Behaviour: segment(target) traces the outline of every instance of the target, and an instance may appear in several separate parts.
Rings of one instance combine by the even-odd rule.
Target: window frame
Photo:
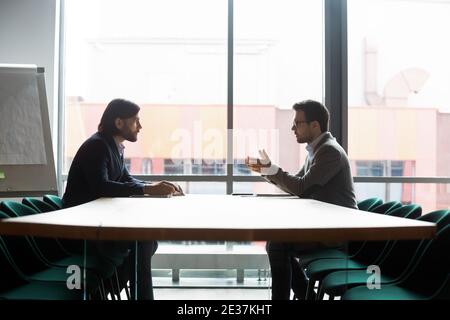
[[[322,53],[323,65],[323,100],[329,108],[331,115],[330,130],[344,149],[348,152],[348,87],[347,26],[347,0],[323,0],[323,49]],[[160,180],[190,182],[226,182],[226,194],[232,194],[234,182],[266,182],[261,176],[248,176],[235,174],[233,154],[233,100],[234,52],[233,48],[234,26],[233,5],[235,0],[228,0],[228,10],[227,71],[227,166],[226,175],[135,175],[138,180]],[[64,80],[64,18],[65,0],[60,0],[59,15],[59,34],[58,105],[57,169],[58,189],[61,194],[65,182],[68,174],[63,174],[64,137],[64,113],[65,103]],[[450,184],[450,177],[370,177],[354,176],[354,183],[386,183],[388,188],[390,183],[439,184]]]
[[[331,115],[330,124],[330,130],[344,149],[348,152],[348,67],[347,44],[347,0],[323,0],[323,36],[324,42],[322,55],[324,64],[323,73],[323,100],[328,107]],[[234,174],[233,143],[233,103],[234,49],[233,45],[234,29],[234,0],[228,0],[228,12],[227,16],[228,22],[227,59],[228,63],[227,70],[227,168],[226,175],[137,175],[137,179],[148,180],[156,180],[206,182],[226,182],[226,194],[233,194],[233,182],[264,182],[265,180],[258,176],[250,176],[238,175]],[[67,174],[63,174],[64,129],[64,113],[65,103],[64,80],[64,20],[65,0],[61,0],[59,8],[59,31],[58,106],[57,170],[58,184],[58,190],[62,193],[62,187],[67,179]],[[450,177],[366,177],[354,176],[354,183],[363,183],[367,182],[376,183],[450,183]]]

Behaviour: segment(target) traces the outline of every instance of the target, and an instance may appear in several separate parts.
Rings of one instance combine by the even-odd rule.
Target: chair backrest
[[[11,260],[8,250],[5,248],[3,240],[0,237],[0,293],[7,290],[13,289],[13,288],[27,283],[24,276],[17,268]],[[10,216],[0,210],[0,219],[8,218]]]
[[[391,247],[394,241],[368,241],[365,245],[353,258],[358,261],[369,265],[373,264],[377,264],[381,262]],[[405,218],[410,218],[420,216],[421,212],[421,207],[417,205],[405,205],[389,211],[387,215]]]
[[[387,214],[389,212],[402,206],[402,205],[400,202],[396,201],[392,201],[385,203],[378,206],[372,209],[371,212],[383,214]]]
[[[5,213],[11,217],[14,217],[25,216],[39,213],[39,212],[25,205],[18,202],[12,201],[4,201],[0,203],[0,210],[4,211]]]
[[[54,207],[47,203],[41,200],[33,198],[27,197],[22,199],[22,204],[26,205],[41,213],[54,211],[55,209]]]
[[[49,204],[55,208],[55,210],[58,210],[63,208],[63,202],[61,198],[57,196],[53,195],[44,195],[43,200],[45,202]]]
[[[27,236],[27,238],[33,246],[35,251],[40,255],[51,261],[59,260],[65,257],[66,255],[61,249],[61,248],[57,242],[54,238],[37,237]],[[30,207],[20,203],[12,201],[3,201],[0,205],[0,209],[4,211],[8,215],[11,217],[17,217],[24,216],[32,214],[37,214],[38,212]]]
[[[399,277],[410,269],[415,264],[415,257],[419,256],[424,247],[431,241],[426,239],[424,240],[401,240],[395,241],[382,262],[380,262],[380,269],[387,275],[394,278]],[[444,227],[449,224],[450,212],[449,210],[438,210],[419,217],[417,220],[432,222],[437,224],[437,233]]]
[[[450,225],[447,225],[437,233],[437,236],[428,243],[421,254],[417,259],[417,263],[412,268],[401,285],[409,289],[420,293],[426,296],[432,296],[442,287],[442,283],[446,280],[450,271],[450,256],[449,252],[450,244]]]
[[[364,211],[368,211],[381,205],[384,202],[379,198],[378,198],[374,197],[376,198],[371,198],[358,202],[357,207],[358,205],[358,209]]]
[[[424,215],[417,218],[417,220],[432,222],[437,224],[437,231],[439,231],[443,227],[450,223],[450,210],[444,209],[442,210],[437,210]]]
[[[375,213],[385,214],[393,210],[402,206],[401,202],[395,201],[391,201],[384,204],[375,205],[371,206],[369,211]],[[363,250],[367,244],[367,241],[352,241],[350,242],[349,243],[349,251],[348,249],[349,254],[352,258],[357,257],[359,253]]]
[[[11,260],[15,263],[19,270],[25,274],[29,274],[41,271],[47,268],[44,262],[40,259],[38,254],[33,247],[31,240],[24,236],[0,236],[3,242],[5,247],[9,252]],[[0,211],[0,219],[9,217],[5,212]]]
[[[422,208],[418,205],[412,204],[408,205],[405,205],[401,207],[391,210],[387,213],[387,215],[411,219],[416,219],[420,217],[422,212]]]
[[[450,272],[449,272],[446,279],[442,285],[438,290],[431,298],[431,299],[436,300],[450,300]]]
[[[4,212],[0,210],[0,219],[4,219],[9,218],[11,217]]]

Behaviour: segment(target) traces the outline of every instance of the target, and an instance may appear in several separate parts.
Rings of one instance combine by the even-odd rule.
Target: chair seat
[[[332,296],[342,296],[348,289],[362,285],[366,285],[369,278],[371,274],[366,272],[366,270],[347,270],[343,271],[337,271],[329,274],[323,279],[322,283],[322,287],[325,293]],[[382,274],[380,276],[380,283],[384,284],[392,282],[396,280]]]
[[[86,259],[86,269],[91,271],[95,273],[99,278],[106,279],[110,277],[114,274],[115,266],[110,263],[104,259],[99,259],[90,255]],[[74,255],[57,261],[53,261],[52,265],[64,267],[66,268],[71,265],[76,265],[83,268],[84,262],[84,257],[79,255]]]
[[[35,281],[56,282],[65,283],[70,275],[64,268],[53,267],[48,269],[38,272],[32,274],[27,277],[31,280]],[[97,276],[91,271],[87,270],[86,275],[86,282],[88,288],[95,288],[98,286],[99,280]],[[82,269],[80,273],[83,273]],[[83,276],[83,274],[80,275]]]
[[[0,292],[0,298],[6,299],[19,300],[83,300],[83,290],[70,290],[63,284],[56,282],[40,282],[34,281],[24,285],[4,292]]]
[[[346,253],[340,250],[336,249],[324,249],[322,250],[318,250],[318,251],[307,254],[302,254],[299,258],[299,262],[302,267],[306,266],[310,263],[315,260],[324,259],[345,258],[348,257]]]
[[[331,272],[342,270],[351,269],[366,269],[367,266],[356,261],[351,259],[322,259],[320,260],[313,261],[306,267],[306,275],[311,279],[321,279]]]
[[[425,296],[398,286],[394,285],[382,285],[380,289],[370,289],[365,286],[361,286],[350,289],[343,295],[342,300],[424,300],[428,298]]]

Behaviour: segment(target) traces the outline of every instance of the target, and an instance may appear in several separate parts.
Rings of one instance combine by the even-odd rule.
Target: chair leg
[[[127,300],[131,300],[131,295],[130,288],[128,284],[128,280],[125,286],[125,290],[127,298]]]
[[[115,277],[118,290],[118,296],[117,294],[118,300],[121,300],[121,295],[120,297],[121,291],[121,289],[118,275],[117,268],[114,269],[115,273]]]
[[[323,300],[325,292],[324,291],[323,287],[321,283],[319,283],[318,293],[316,297],[316,300]]]
[[[315,280],[312,278],[311,277],[308,281],[308,283],[306,293],[305,300],[312,300],[314,291]]]
[[[116,294],[114,286],[114,281],[113,283],[112,277],[109,278],[109,282],[111,289],[111,293],[110,291],[111,298],[112,300],[116,300]]]
[[[102,301],[104,296],[102,289],[103,283],[101,279],[102,278],[96,277],[96,285],[95,290],[93,287],[91,292],[91,290],[88,291],[90,292],[88,295],[89,300],[92,300],[100,298]]]
[[[100,298],[103,300],[106,300],[107,299],[106,295],[106,291],[103,279],[101,279],[101,287],[99,289]]]

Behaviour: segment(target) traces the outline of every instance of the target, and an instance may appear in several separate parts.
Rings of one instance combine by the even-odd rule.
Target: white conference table
[[[331,242],[336,241],[418,239],[432,238],[436,232],[436,225],[432,223],[383,215],[346,208],[314,200],[291,197],[273,197],[214,195],[187,195],[182,197],[162,198],[103,198],[75,207],[42,214],[0,220],[0,235],[25,235],[94,240],[150,240],[261,241],[265,240],[298,242],[319,241]]]
[[[326,242],[342,242],[356,240],[384,240],[432,238],[436,232],[436,224],[360,211],[313,200],[282,196],[274,197],[216,195],[187,195],[183,197],[161,198],[103,198],[75,207],[42,214],[0,220],[0,235],[23,235],[90,240],[155,240],[258,241],[263,240],[301,242],[321,241]],[[136,273],[137,266],[134,264],[133,281],[137,282]],[[134,291],[131,298],[136,299],[138,293]],[[136,255],[137,244],[133,251]]]

